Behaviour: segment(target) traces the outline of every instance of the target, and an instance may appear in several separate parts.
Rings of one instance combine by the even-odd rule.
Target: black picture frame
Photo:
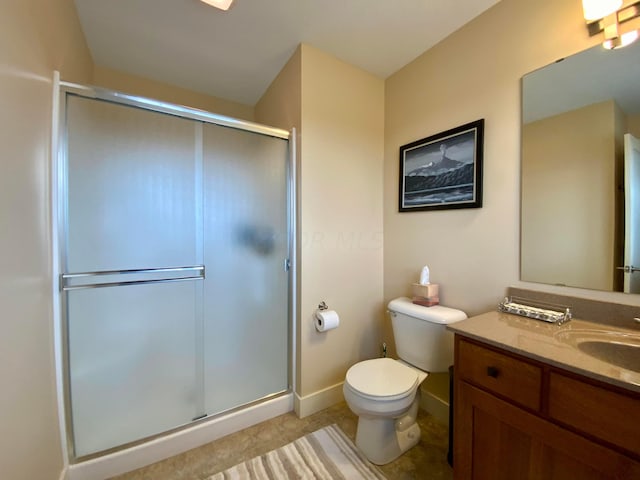
[[[482,186],[484,118],[460,126],[413,142],[400,147],[399,178],[399,212],[469,208],[482,208]]]

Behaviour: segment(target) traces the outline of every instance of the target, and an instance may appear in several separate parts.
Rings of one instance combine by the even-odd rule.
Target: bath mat
[[[358,450],[348,437],[334,424],[321,429],[298,439],[280,448],[242,463],[210,477],[206,480],[244,480],[323,479],[330,480],[343,479],[347,480],[374,479],[384,480],[386,478],[375,465],[371,464]]]

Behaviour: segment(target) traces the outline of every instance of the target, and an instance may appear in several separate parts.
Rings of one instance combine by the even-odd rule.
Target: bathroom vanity
[[[575,320],[561,326],[499,312],[491,312],[449,326],[455,334],[454,438],[454,478],[458,480],[479,479],[529,479],[552,480],[631,479],[640,478],[640,348],[621,352],[606,348],[607,343],[632,344],[640,339],[640,331]],[[602,352],[588,350],[599,342],[606,345]]]

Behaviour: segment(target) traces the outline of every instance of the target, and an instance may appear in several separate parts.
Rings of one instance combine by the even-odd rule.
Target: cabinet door
[[[529,478],[528,468],[531,462],[532,438],[524,428],[504,416],[505,412],[500,410],[498,404],[506,403],[464,382],[457,382],[457,390],[455,394],[454,449],[454,479],[476,479],[508,480]]]
[[[640,478],[640,464],[627,457],[570,432],[514,406],[462,381],[458,381],[456,385],[454,435],[454,479],[459,480],[498,480],[505,479],[558,480],[591,480]]]

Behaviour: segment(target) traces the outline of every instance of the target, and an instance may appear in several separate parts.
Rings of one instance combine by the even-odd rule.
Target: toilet
[[[466,319],[466,314],[460,310],[439,305],[426,307],[413,304],[410,298],[403,297],[392,300],[387,306],[391,317],[398,359],[380,358],[362,361],[352,366],[347,372],[343,388],[344,397],[349,407],[358,417],[356,445],[373,464],[383,465],[394,460],[419,442],[420,430],[416,421],[419,405],[419,388],[430,372],[445,372],[453,362],[453,334],[445,329],[447,325]]]

